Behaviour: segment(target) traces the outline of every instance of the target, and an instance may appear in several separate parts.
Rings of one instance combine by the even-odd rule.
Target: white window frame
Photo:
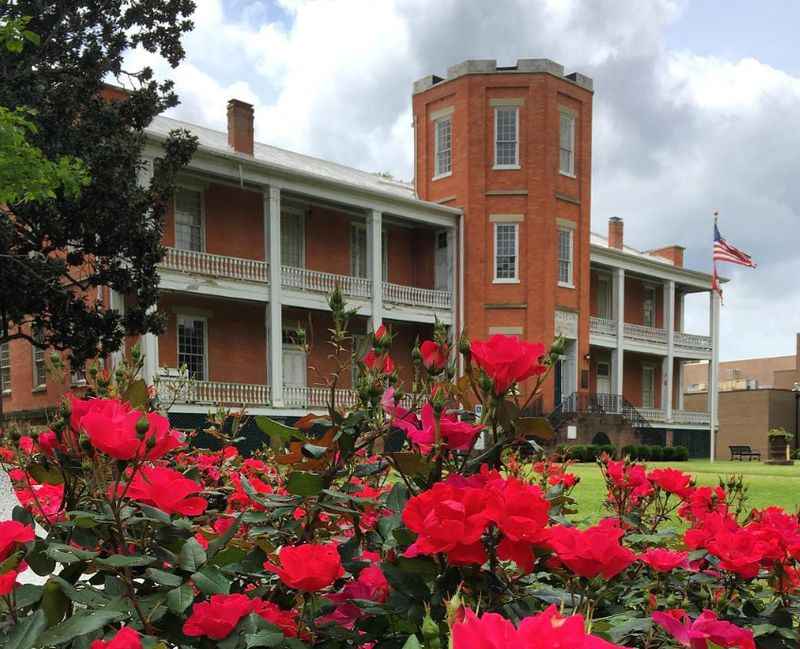
[[[189,313],[176,313],[176,362],[180,368],[180,323],[181,319],[203,322],[203,372],[204,376],[200,379],[196,379],[194,380],[210,381],[209,369],[208,340],[209,335],[208,326],[208,317],[206,316]]]
[[[8,381],[4,380],[2,383],[2,395],[11,395],[11,390],[12,372],[11,353],[10,342],[7,342],[0,344],[0,375],[7,369]],[[3,363],[3,355],[7,359],[6,363]]]
[[[575,156],[576,126],[577,122],[575,113],[567,108],[560,108],[559,123],[559,174],[572,178],[576,178],[575,163]],[[561,168],[561,132],[562,120],[565,116],[571,123],[570,163],[568,171]]]
[[[644,294],[642,302],[642,324],[647,327],[656,328],[657,326],[657,295],[658,291],[656,286],[648,284],[644,284],[643,289]],[[648,302],[647,293],[652,292],[652,317],[650,325],[646,322],[647,318],[646,319],[647,311],[646,306]]]
[[[500,104],[494,106],[494,170],[509,170],[520,169],[519,146],[520,137],[519,126],[519,106],[512,104]],[[515,162],[512,164],[498,164],[498,112],[507,110],[513,110],[515,115]]]
[[[366,224],[357,222],[351,223],[350,246],[350,275],[354,277],[369,278],[369,267],[365,262],[366,270],[366,275],[355,275],[353,241],[353,230],[359,230],[364,231],[366,236]],[[382,228],[382,276],[382,281],[388,282],[389,241],[388,238],[388,232]],[[366,243],[367,248],[370,244],[367,238]],[[365,254],[368,259],[367,251],[365,247]]]
[[[575,227],[567,225],[559,225],[558,228],[558,287],[575,289],[574,278],[574,262],[575,258],[574,249],[574,235]],[[565,231],[569,236],[568,282],[561,279],[561,265],[562,261],[561,254],[561,236]]]
[[[437,180],[452,176],[453,158],[453,128],[452,115],[447,115],[434,120],[434,175],[432,180]],[[446,123],[449,125],[449,168],[445,170],[440,169],[440,160],[439,155],[441,152],[439,148],[439,128]]]
[[[32,367],[33,391],[40,391],[46,389],[47,380],[46,361],[46,350],[31,344],[32,354]],[[38,381],[38,372],[37,363],[41,361],[44,381]],[[41,360],[37,361],[37,354],[41,354]]]
[[[300,240],[300,266],[297,267],[306,269],[306,215],[304,210],[298,208],[283,206],[281,210],[281,234],[283,231],[283,217],[297,219],[299,222],[301,235]],[[281,242],[281,251],[283,251],[283,242]],[[281,266],[283,266],[283,259],[281,259]]]
[[[519,283],[519,268],[520,264],[519,253],[519,222],[501,221],[497,221],[493,223],[493,283],[498,284],[504,284]],[[498,278],[497,274],[498,266],[498,258],[497,254],[498,246],[498,228],[501,226],[511,226],[514,228],[515,244],[515,252],[514,277],[510,278]]]
[[[207,248],[206,223],[206,215],[205,192],[203,188],[186,184],[181,184],[176,187],[176,191],[173,200],[173,232],[175,247],[178,248],[178,221],[177,194],[180,190],[195,192],[200,195],[200,250],[196,251],[188,250],[191,252],[206,252]]]
[[[655,365],[649,364],[642,364],[642,394],[641,396],[642,408],[655,409],[656,407],[656,387],[657,383],[656,378],[656,369]],[[645,377],[648,372],[652,372],[652,392],[650,395],[651,399],[649,405],[646,401],[647,392],[646,387]]]

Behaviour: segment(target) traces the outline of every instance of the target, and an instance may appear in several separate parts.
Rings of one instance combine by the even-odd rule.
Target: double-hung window
[[[178,249],[194,251],[204,251],[204,240],[202,206],[202,195],[201,191],[185,188],[177,188],[175,195],[175,245]]]
[[[434,122],[435,128],[435,161],[434,178],[440,178],[451,174],[452,170],[452,121],[450,116],[438,119]]]
[[[496,106],[494,114],[495,120],[495,162],[494,167],[498,169],[519,168],[519,144],[518,137],[519,123],[517,106]]]
[[[652,366],[642,366],[642,408],[655,408],[655,368]]]
[[[573,246],[574,248],[573,236],[574,230],[570,227],[559,227],[558,231],[559,237],[558,276],[558,285],[565,287],[574,287],[573,276]]]
[[[305,268],[305,219],[303,213],[294,210],[281,213],[281,265],[288,266],[299,268]]]
[[[45,388],[47,378],[46,373],[45,350],[33,344],[32,349],[33,371],[33,388],[38,389]],[[38,342],[42,340],[42,337],[37,335],[35,338]]]
[[[494,245],[495,249],[494,264],[494,281],[498,283],[512,283],[518,281],[519,249],[519,223],[497,222],[494,225]]]
[[[569,176],[575,176],[575,117],[573,113],[562,109],[560,113],[560,147],[559,170],[561,174]]]
[[[10,393],[11,389],[11,370],[10,347],[8,342],[0,344],[0,393]]]
[[[352,223],[351,228],[351,276],[356,277],[366,278],[369,276],[367,248],[367,228],[362,223]],[[382,231],[382,281],[388,281],[388,232]]]
[[[207,372],[207,347],[206,340],[207,332],[206,319],[188,316],[178,316],[177,320],[178,328],[178,363],[180,367],[186,366],[190,378],[196,380],[206,380]]]
[[[645,286],[644,290],[643,309],[643,325],[649,327],[656,327],[656,291],[655,287],[649,286]]]

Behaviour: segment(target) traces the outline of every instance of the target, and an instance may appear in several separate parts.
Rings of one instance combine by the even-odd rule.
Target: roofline
[[[233,161],[239,164],[245,164],[280,173],[292,175],[313,181],[355,190],[379,197],[385,200],[392,200],[449,215],[458,216],[462,214],[461,208],[451,207],[411,197],[406,197],[390,192],[383,192],[366,186],[334,179],[323,175],[296,169],[295,167],[267,162],[245,154],[206,145],[199,144],[197,150]],[[152,132],[146,128],[145,133],[146,138],[161,143],[166,142],[167,136]],[[186,123],[191,127],[191,123]]]
[[[710,288],[712,276],[710,274],[665,263],[656,259],[648,259],[647,257],[633,254],[613,248],[596,244],[590,244],[590,261],[594,254],[602,255],[611,258],[611,260],[617,260],[631,262],[635,264],[639,264],[667,274],[673,274],[705,284]],[[728,278],[720,277],[719,282],[724,283],[729,282]]]

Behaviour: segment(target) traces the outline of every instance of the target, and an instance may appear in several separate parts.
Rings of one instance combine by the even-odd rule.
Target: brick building
[[[160,306],[169,321],[163,336],[144,336],[145,378],[169,381],[179,366],[187,366],[197,381],[177,396],[170,412],[186,422],[201,419],[211,402],[246,406],[249,411],[291,418],[324,405],[319,376],[331,366],[324,341],[330,318],[325,296],[337,284],[359,312],[356,327],[365,333],[383,321],[397,333],[394,353],[402,376],[409,377],[409,351],[416,336],[429,337],[434,317],[476,339],[500,332],[549,343],[559,334],[568,338],[566,353],[542,395],[541,407],[558,424],[560,436],[589,442],[601,433],[618,443],[634,432],[662,442],[681,441],[701,455],[709,449],[709,413],[684,409],[681,365],[692,360],[711,360],[716,344],[711,337],[683,331],[684,295],[710,291],[710,276],[683,267],[683,249],[674,245],[644,253],[625,243],[622,219],[611,218],[607,236],[590,233],[593,80],[546,59],[525,59],[510,67],[498,67],[494,61],[466,61],[450,68],[445,79],[432,75],[415,82],[412,95],[415,159],[414,183],[408,184],[253,141],[253,107],[237,100],[229,101],[227,134],[160,116],[148,129],[147,161],[153,161],[168,130],[185,127],[199,137],[199,147],[182,180],[165,229]],[[3,355],[5,411],[32,410],[55,403],[67,385],[36,385],[34,354],[26,344],[13,342]],[[306,355],[292,333],[299,327],[310,333],[311,351]],[[124,309],[125,296],[105,295],[106,304]],[[338,398],[344,403],[353,399],[347,376]]]

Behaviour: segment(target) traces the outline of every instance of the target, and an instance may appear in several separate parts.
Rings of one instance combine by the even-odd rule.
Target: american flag
[[[720,233],[715,218],[714,229],[712,289],[718,292],[721,297],[722,293],[717,272],[717,262],[725,262],[755,268],[756,264],[752,260],[751,256],[735,247],[723,238]]]

